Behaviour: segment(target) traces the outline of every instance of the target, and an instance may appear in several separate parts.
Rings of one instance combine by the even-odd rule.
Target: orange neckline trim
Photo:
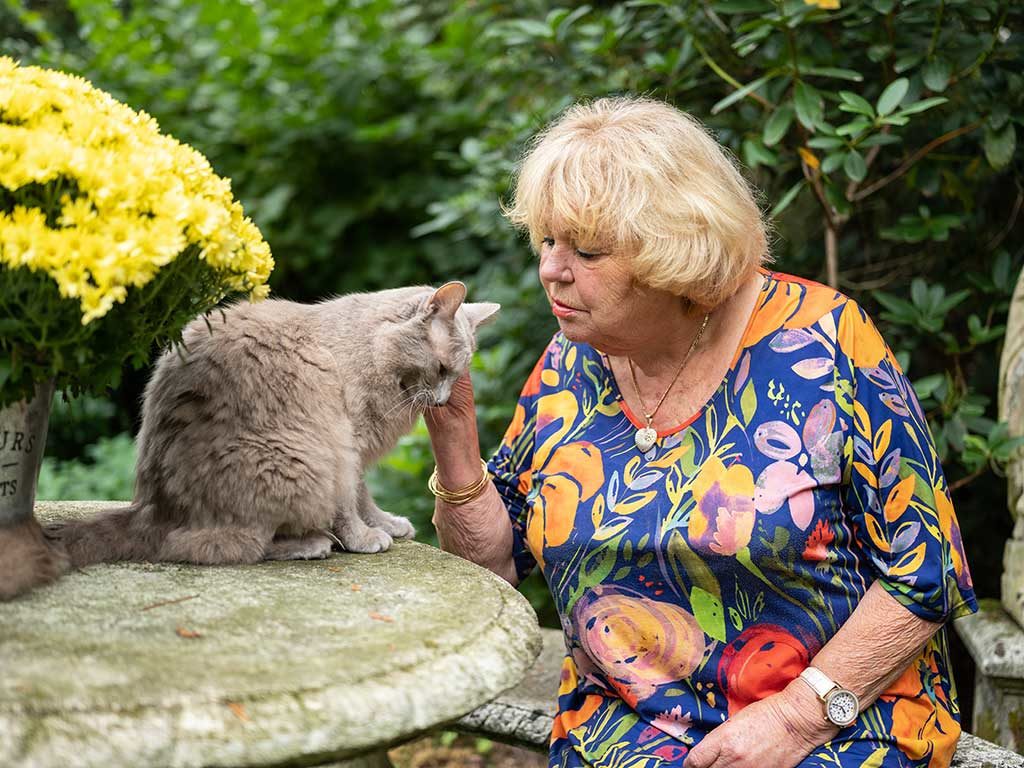
[[[756,318],[760,311],[763,304],[762,297],[769,287],[771,281],[776,273],[759,266],[756,270],[767,278],[758,293],[757,298],[730,364],[718,385],[707,400],[689,417],[680,425],[666,429],[657,431],[658,438],[668,437],[687,428],[697,420],[705,411],[713,398],[732,373],[743,352],[747,346],[747,340]],[[617,391],[620,408],[631,424],[639,430],[647,426],[632,411],[627,404],[606,356],[602,353],[605,360],[605,366]]]

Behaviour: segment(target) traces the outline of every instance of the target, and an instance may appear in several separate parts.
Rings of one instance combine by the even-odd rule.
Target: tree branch
[[[983,121],[979,120],[951,131],[933,140],[917,151],[893,172],[855,194],[850,202],[857,202],[865,198],[899,178],[909,171],[912,166],[925,156],[938,147],[960,136],[973,131],[982,125]]]

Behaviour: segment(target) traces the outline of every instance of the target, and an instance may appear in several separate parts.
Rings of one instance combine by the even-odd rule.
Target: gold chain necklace
[[[646,404],[644,403],[635,377],[634,366],[631,358],[627,357],[628,366],[633,386],[642,409],[646,422],[646,426],[637,430],[634,436],[634,441],[637,447],[643,454],[651,449],[657,440],[657,431],[652,427],[653,419],[682,372],[701,339],[709,321],[710,313],[707,313],[704,317],[703,321],[674,377],[654,408],[648,414]]]

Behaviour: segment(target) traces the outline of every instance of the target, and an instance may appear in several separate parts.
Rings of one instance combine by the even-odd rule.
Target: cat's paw
[[[392,543],[392,536],[386,531],[380,528],[372,527],[367,527],[359,530],[337,531],[340,540],[345,550],[349,552],[360,553],[373,553],[387,551]]]
[[[415,528],[408,519],[397,516],[390,516],[387,520],[382,523],[382,527],[395,539],[412,539],[415,535]]]
[[[320,535],[312,535],[301,538],[288,538],[274,539],[268,546],[263,559],[270,560],[303,560],[326,559],[331,553],[332,541],[327,535]]]

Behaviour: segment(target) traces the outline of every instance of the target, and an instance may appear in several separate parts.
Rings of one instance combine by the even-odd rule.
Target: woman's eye
[[[579,257],[585,260],[590,260],[595,258],[601,254],[593,252],[588,252],[578,249],[577,248],[576,252]]]
[[[553,247],[555,243],[554,239],[551,237],[543,237],[541,241],[543,245],[545,245],[549,247]]]

